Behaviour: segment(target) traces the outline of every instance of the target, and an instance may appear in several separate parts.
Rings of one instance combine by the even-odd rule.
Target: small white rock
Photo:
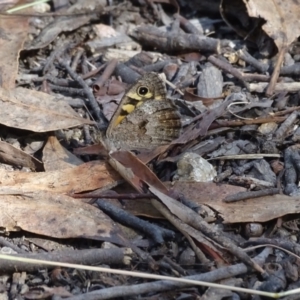
[[[175,180],[184,181],[209,182],[213,180],[213,179],[217,174],[213,166],[200,156],[200,155],[193,153],[187,152],[178,160],[177,165],[177,173],[174,177]]]
[[[1,254],[18,254],[17,252],[12,249],[13,248],[8,247],[4,246],[6,247],[2,247],[0,251]]]
[[[264,123],[261,125],[259,127],[257,131],[263,135],[267,135],[275,132],[275,131],[278,127],[277,123],[273,122],[267,122],[269,123]]]

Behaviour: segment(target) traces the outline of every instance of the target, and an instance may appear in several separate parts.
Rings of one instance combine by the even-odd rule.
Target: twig
[[[230,74],[237,78],[239,80],[240,80],[243,85],[249,90],[249,85],[245,81],[242,74],[235,68],[232,65],[225,61],[219,59],[212,55],[210,55],[207,60],[224,71],[225,72]]]
[[[208,161],[213,160],[227,160],[238,159],[242,160],[249,159],[261,159],[265,157],[278,158],[282,157],[279,155],[281,154],[273,153],[255,153],[253,154],[244,154],[228,155],[216,157],[211,158],[207,159]]]
[[[127,264],[130,262],[130,258],[125,258],[125,254],[129,256],[128,248],[114,248],[110,249],[97,249],[75,250],[70,249],[63,251],[52,252],[46,253],[32,253],[16,255],[10,255],[12,256],[35,259],[42,260],[61,262],[66,262],[73,263],[90,265],[101,264],[109,264],[107,265],[116,264],[114,265],[123,264]],[[32,264],[24,262],[5,260],[0,260],[0,267],[2,272],[15,272],[15,270],[20,270],[29,272],[33,272],[38,270],[42,268],[50,267],[42,264]]]
[[[280,49],[279,54],[277,60],[276,65],[273,71],[270,82],[267,88],[266,92],[266,96],[271,96],[274,92],[276,83],[278,79],[280,71],[284,57],[285,53],[287,52],[288,48],[287,46],[284,46]]]
[[[297,110],[300,110],[300,106],[294,106],[296,107],[291,107],[286,109],[282,111],[279,111],[272,114],[275,116],[282,116],[293,112]]]
[[[158,244],[160,245],[164,243],[164,239],[170,239],[174,238],[174,232],[170,230],[162,228],[154,224],[150,223],[130,214],[124,210],[117,207],[106,201],[99,199],[95,202],[101,210],[120,223],[126,226],[129,226],[138,230],[150,236],[155,245]]]
[[[103,87],[105,83],[110,77],[113,73],[117,65],[118,61],[115,59],[113,59],[107,64],[105,69],[101,76],[100,75],[94,83],[93,86],[93,90],[95,91],[99,91],[101,87]]]
[[[209,53],[219,53],[221,46],[221,41],[217,39],[211,38],[197,34],[193,34],[181,33],[174,34],[171,32],[164,32],[158,29],[157,27],[148,25],[145,25],[138,27],[129,34],[139,41],[143,45],[152,47],[165,52],[182,51],[199,51]],[[226,41],[222,41],[222,43],[226,43]]]
[[[132,193],[126,194],[101,194],[101,191],[100,193],[90,192],[91,193],[74,194],[70,195],[71,197],[76,198],[94,198],[113,199],[146,199],[144,198],[150,199],[154,197],[153,195],[145,194],[136,194]]]
[[[243,262],[252,268],[261,273],[262,277],[263,276],[267,275],[265,271],[247,255],[242,251],[242,249],[236,246],[233,241],[223,235],[221,232],[214,229],[209,226],[206,221],[204,221],[202,217],[192,210],[179,202],[176,202],[177,208],[181,208],[186,213],[183,215],[187,216],[184,221],[191,227],[199,231],[204,235],[211,239],[220,245],[224,247],[233,255],[239,258]],[[162,193],[150,185],[149,190],[158,197],[161,198],[167,199],[168,202],[173,203],[175,200]],[[151,203],[154,205],[159,202],[156,200],[151,200]]]
[[[63,56],[62,55],[67,49],[75,46],[75,44],[70,45],[65,41],[63,42],[60,40],[57,41],[56,46],[47,59],[43,69],[43,74],[46,74],[49,70],[51,66],[52,66],[55,59],[55,58],[59,57]]]
[[[299,115],[299,112],[295,111],[294,112],[290,114],[277,130],[274,135],[275,139],[278,140],[283,140],[287,134],[287,133],[292,127],[297,120]]]
[[[6,240],[4,237],[0,236],[0,245],[3,246],[8,247],[17,252],[18,253],[29,253],[24,250],[20,248],[14,244]]]
[[[271,77],[269,75],[259,74],[253,74],[245,73],[241,73],[243,77],[244,80],[248,82],[269,82]]]
[[[104,68],[105,68],[107,64],[105,63],[103,64],[99,67],[89,72],[84,74],[83,76],[82,74],[82,79],[85,80],[96,75],[97,74]]]
[[[49,87],[53,90],[65,93],[76,96],[82,96],[82,97],[86,96],[85,92],[81,89],[74,88],[61,86],[49,83]]]
[[[176,13],[175,18],[179,20],[180,24],[180,26],[186,33],[190,33],[198,35],[203,35],[203,32],[202,32],[193,24],[188,20],[179,14],[177,14]]]
[[[199,242],[203,241],[203,244],[209,245],[212,250],[214,247],[211,243],[210,241],[205,240],[205,239],[201,234],[201,233],[188,225],[184,223],[170,212],[165,206],[158,201],[156,200],[152,200],[151,202],[154,207],[175,227],[184,235],[190,244],[191,247],[194,251],[197,257],[202,264],[208,264],[209,262],[205,255],[201,250],[196,244],[194,240],[194,239],[198,241]],[[191,235],[191,232],[195,233],[193,234],[195,235]]]
[[[80,47],[77,50],[71,65],[71,69],[74,71],[76,71],[77,66],[81,57],[84,53],[84,49]]]
[[[298,92],[300,89],[300,82],[277,82],[274,87],[274,92],[280,92],[284,91],[289,92]],[[257,83],[250,83],[250,92],[252,92],[263,93],[267,87],[268,85],[268,83],[264,82],[259,82]]]
[[[262,73],[266,73],[269,68],[270,67],[266,64],[262,63],[249,54],[244,48],[243,50],[241,50],[237,51],[237,54],[239,57],[240,58],[252,66],[260,72]]]
[[[216,120],[209,128],[209,130],[222,127],[233,127],[247,125],[258,124],[262,124],[270,122],[274,122],[279,123],[283,122],[287,117],[277,117],[269,116],[271,117],[266,117],[258,118],[250,120]]]
[[[183,288],[191,285],[189,284],[178,282],[171,282],[166,280],[162,280],[158,281],[127,286],[112,287],[86,293],[82,295],[78,295],[67,298],[70,300],[79,300],[110,299],[114,299],[119,297],[140,296],[147,293],[162,292],[173,290],[179,288]],[[247,273],[248,269],[246,265],[241,263],[232,266],[220,268],[210,272],[184,277],[181,278],[186,278],[193,279],[198,281],[213,282],[219,281],[223,279],[229,278]],[[272,248],[265,248],[258,256],[253,259],[257,262],[262,265],[270,254],[272,253]]]
[[[227,196],[227,197],[222,200],[227,203],[234,202],[235,202],[252,198],[257,198],[259,197],[277,194],[281,191],[277,188],[272,188],[270,189],[265,189],[257,191],[252,191],[240,192],[236,194]]]
[[[105,127],[106,125],[104,120],[106,120],[106,119],[101,110],[93,94],[90,89],[82,78],[77,74],[71,68],[63,59],[59,58],[57,58],[60,65],[64,67],[72,78],[74,80],[78,82],[81,86],[90,102],[90,105],[95,114],[96,118],[100,123],[100,128]]]
[[[228,178],[233,172],[231,167],[227,167],[225,171],[219,174],[214,178],[214,182],[221,182]]]

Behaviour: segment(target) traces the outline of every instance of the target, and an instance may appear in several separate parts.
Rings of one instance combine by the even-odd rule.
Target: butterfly
[[[179,136],[181,132],[182,126],[180,115],[176,107],[171,100],[167,98],[166,88],[164,83],[157,73],[152,72],[145,74],[135,83],[127,89],[117,109],[111,119],[106,132],[106,138],[113,143],[115,147],[123,150],[144,149],[150,150],[162,145],[166,145]]]

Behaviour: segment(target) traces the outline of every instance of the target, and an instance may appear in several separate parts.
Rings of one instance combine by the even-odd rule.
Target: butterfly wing
[[[159,146],[168,144],[179,136],[181,132],[182,125],[180,116],[172,102],[168,99],[161,101],[153,101],[152,99],[144,101],[141,105],[138,106],[111,131],[107,138],[113,141],[115,147],[129,150],[134,149],[146,149],[150,150]]]
[[[152,72],[144,75],[132,86],[126,91],[120,103],[111,120],[107,129],[107,136],[109,136],[116,126],[117,126],[130,114],[139,106],[144,102],[150,99],[155,100],[162,100],[166,99],[166,90],[165,86],[163,82],[160,78],[157,73]]]

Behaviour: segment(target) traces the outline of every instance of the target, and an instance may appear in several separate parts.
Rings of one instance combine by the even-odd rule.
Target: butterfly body
[[[167,98],[164,83],[155,72],[146,74],[125,92],[120,104],[112,118],[106,132],[106,137],[118,148],[130,150],[135,149],[146,149],[150,150],[159,146],[168,144],[180,135],[182,126],[180,116],[171,100]]]

